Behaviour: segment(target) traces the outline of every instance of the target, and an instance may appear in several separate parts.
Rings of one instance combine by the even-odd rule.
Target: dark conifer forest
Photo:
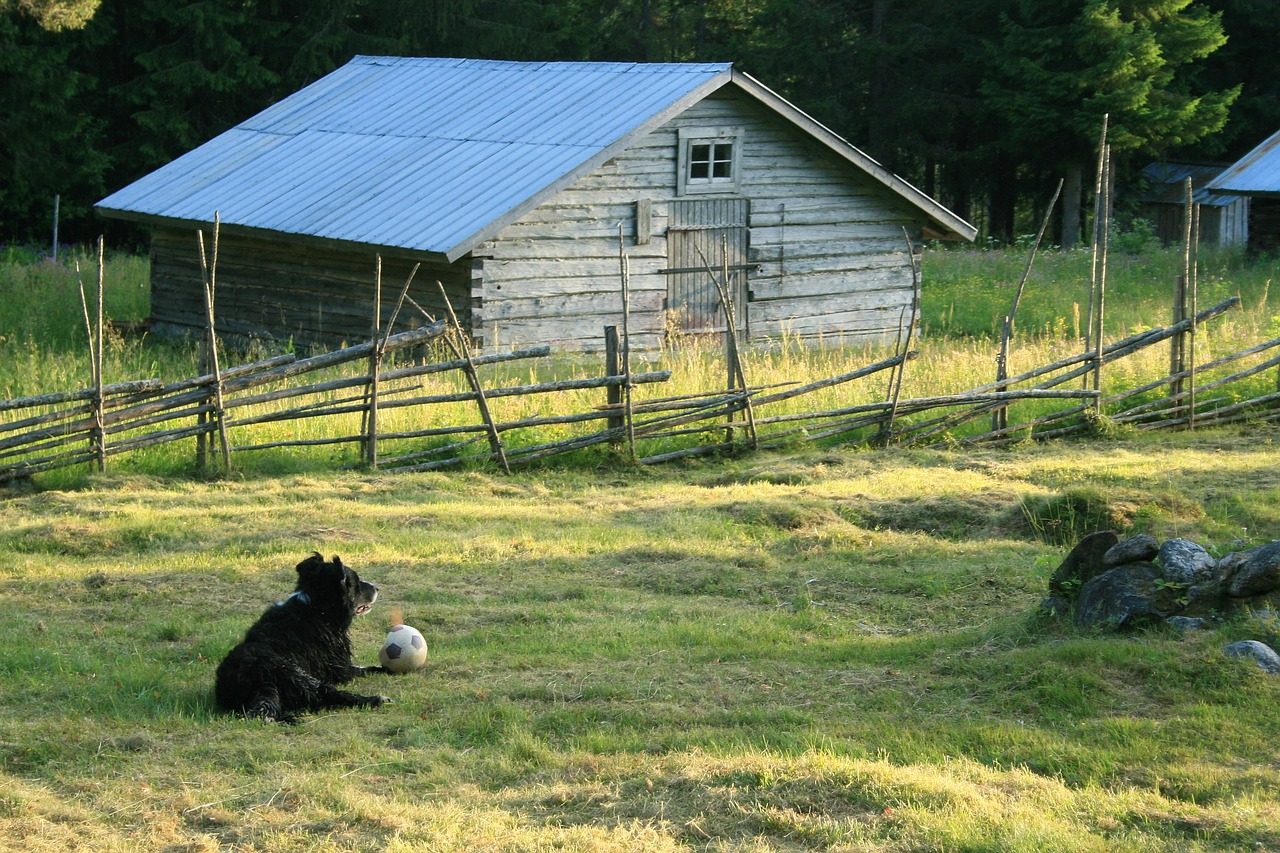
[[[1121,189],[1151,160],[1233,161],[1280,128],[1280,81],[1273,43],[1280,32],[1280,3],[1270,0],[535,0],[0,0],[0,243],[48,243],[56,196],[63,242],[89,240],[104,232],[116,246],[143,239],[124,226],[95,219],[94,201],[223,131],[361,53],[521,60],[630,61],[731,61],[978,226],[983,238],[1006,243],[1029,231],[1060,178],[1071,201],[1087,212],[1102,116],[1109,116],[1109,137]],[[1065,246],[1079,240],[1086,223],[1067,214],[1056,232]]]

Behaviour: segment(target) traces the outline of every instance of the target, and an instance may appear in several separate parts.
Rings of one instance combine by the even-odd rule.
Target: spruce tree
[[[1019,0],[1000,15],[1000,32],[990,43],[981,94],[1001,133],[999,147],[1011,160],[1032,171],[1065,174],[1068,188],[1062,231],[1062,246],[1075,246],[1080,230],[1079,204],[1082,176],[1094,160],[1103,116],[1109,116],[1108,142],[1118,160],[1137,155],[1151,156],[1195,142],[1221,129],[1240,87],[1206,92],[1196,85],[1196,65],[1226,42],[1218,15],[1192,0]]]

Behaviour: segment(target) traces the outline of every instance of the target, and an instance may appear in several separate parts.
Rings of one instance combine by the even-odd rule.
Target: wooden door
[[[733,304],[737,329],[745,334],[747,313],[748,199],[715,199],[671,202],[668,229],[668,289],[667,308],[671,329],[691,334],[726,331],[725,317],[715,279],[706,271],[709,265],[717,278],[723,278],[726,265],[728,269],[728,293]]]

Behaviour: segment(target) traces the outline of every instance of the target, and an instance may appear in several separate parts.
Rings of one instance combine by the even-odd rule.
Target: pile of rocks
[[[1049,581],[1049,594],[1041,608],[1060,616],[1071,615],[1078,627],[1101,626],[1122,629],[1163,621],[1185,628],[1204,627],[1208,620],[1240,612],[1274,608],[1280,600],[1280,541],[1215,558],[1199,545],[1186,539],[1169,539],[1162,543],[1145,533],[1123,540],[1113,531],[1100,531],[1084,537],[1067,556]],[[1228,651],[1254,656],[1265,669],[1280,673],[1280,657],[1264,643],[1250,641],[1232,646],[1246,647]]]

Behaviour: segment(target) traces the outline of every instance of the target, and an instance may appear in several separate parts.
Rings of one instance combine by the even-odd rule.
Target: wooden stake
[[[105,471],[106,448],[106,436],[104,422],[104,397],[103,393],[104,377],[104,281],[105,275],[104,238],[99,236],[97,253],[98,263],[96,321],[96,346],[94,353],[96,365],[94,371],[95,382],[93,442],[96,446],[96,464],[99,472]]]
[[[1198,257],[1200,204],[1193,204],[1191,208],[1192,216],[1190,286],[1191,315],[1192,319],[1188,342],[1187,367],[1189,392],[1188,399],[1188,429],[1194,430],[1196,425],[1196,358],[1197,324],[1195,320],[1198,309]],[[1192,185],[1188,178],[1188,190]]]
[[[605,370],[606,376],[612,377],[620,375],[619,353],[619,340],[617,326],[605,326]],[[618,385],[614,384],[607,386],[606,405],[612,409],[620,407],[622,403],[622,388]],[[609,416],[608,429],[615,429],[621,432],[625,424],[622,416],[614,414]]]
[[[1093,389],[1100,395],[1094,398],[1093,414],[1095,421],[1102,421],[1102,399],[1103,329],[1107,311],[1107,252],[1111,244],[1111,145],[1104,145],[1102,153],[1102,220],[1101,235],[1102,245],[1098,263],[1098,302],[1097,321],[1094,330]]]
[[[220,222],[215,212],[212,265],[206,262],[203,233],[198,231],[204,302],[209,346],[210,368],[213,378],[214,417],[217,425],[224,475],[231,472],[230,451],[224,417],[225,413],[223,397],[224,391],[219,358],[215,322],[214,305],[216,277],[218,238]]]
[[[450,322],[458,337],[457,345],[446,336],[446,341],[457,356],[465,361],[464,370],[476,396],[476,400],[489,435],[489,441],[492,454],[497,460],[505,473],[510,474],[511,470],[499,435],[490,412],[483,387],[482,387],[471,356],[469,344],[457,318],[442,282],[437,280],[436,284],[441,294]]]
[[[629,260],[625,252],[623,233],[623,226],[619,224],[619,255],[621,286],[622,332],[621,350],[622,354],[622,370],[625,381],[623,387],[624,421],[629,457],[633,462],[638,458],[636,454],[630,356],[629,319]]]
[[[368,400],[365,421],[367,428],[364,446],[366,463],[372,468],[377,469],[377,432],[379,385],[379,377],[382,359],[380,318],[381,307],[382,258],[380,252],[376,257],[371,340],[374,344],[370,352],[369,361]]]
[[[890,385],[891,389],[888,414],[882,425],[881,440],[886,448],[891,441],[906,363],[915,324],[915,320],[919,305],[919,294],[920,276],[915,257],[914,246],[905,226],[903,230],[908,252],[908,257],[912,275],[912,298],[910,306],[910,316],[906,324],[906,340],[902,340],[902,324],[900,319],[899,343],[897,349],[897,365],[890,374]]]
[[[1009,346],[1014,327],[1016,313],[1038,251],[1064,185],[1064,180],[1060,179],[1054,194],[1047,207],[1018,286],[1009,314],[1005,316],[1002,326],[1001,344],[997,360],[997,385],[1007,378],[1007,370]],[[993,430],[1008,427],[1007,408],[1000,408],[993,417]],[[997,389],[1004,390],[1004,386]]]

